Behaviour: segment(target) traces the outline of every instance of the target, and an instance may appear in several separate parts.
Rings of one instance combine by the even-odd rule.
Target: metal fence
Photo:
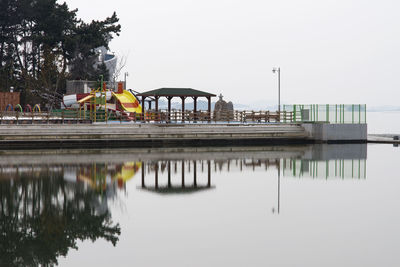
[[[298,104],[292,105],[283,105],[283,111],[292,112],[293,116],[292,121],[295,122],[321,122],[343,124],[353,123],[354,124],[361,124],[366,123],[366,104],[310,104],[306,105]]]
[[[152,110],[147,110],[145,114],[109,111],[105,112],[104,109],[90,111],[88,110],[58,110],[50,112],[46,112],[34,111],[30,112],[10,111],[0,111],[0,124],[17,124],[50,123],[86,123],[115,121],[124,122],[129,121],[138,122],[179,123],[207,122],[240,123],[293,123],[312,122],[335,123],[341,124],[350,123],[366,123],[366,105],[317,105],[284,105],[282,112],[260,111],[222,111],[209,113],[208,111],[174,110],[170,112],[163,110],[158,111]]]
[[[282,170],[284,176],[301,177],[322,178],[326,179],[331,178],[351,178],[366,179],[366,174],[367,170],[366,165],[366,159],[360,159],[344,159],[322,160],[289,159],[282,159]]]

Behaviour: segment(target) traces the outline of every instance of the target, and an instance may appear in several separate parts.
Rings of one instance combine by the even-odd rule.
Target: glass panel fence
[[[299,104],[294,104],[292,105],[283,105],[283,112],[293,112],[293,122],[322,122],[343,124],[348,123],[366,123],[366,104],[309,104],[305,105]]]

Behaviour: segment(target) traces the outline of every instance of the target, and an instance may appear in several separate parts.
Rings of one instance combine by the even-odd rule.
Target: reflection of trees
[[[109,210],[104,207],[104,199],[98,196],[93,190],[89,189],[82,183],[71,183],[64,180],[61,172],[57,173],[48,172],[35,179],[31,179],[32,176],[23,175],[16,179],[0,181],[0,266],[29,266],[57,264],[57,257],[65,256],[70,248],[77,249],[76,241],[89,239],[93,241],[99,238],[103,238],[115,245],[121,230],[118,224],[113,224]]]

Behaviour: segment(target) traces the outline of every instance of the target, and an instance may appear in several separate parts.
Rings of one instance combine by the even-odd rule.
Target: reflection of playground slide
[[[121,180],[124,182],[125,182],[131,179],[137,172],[140,168],[141,167],[141,163],[139,162],[126,162],[122,167],[120,172],[116,174],[113,178],[114,179]]]
[[[121,104],[122,108],[126,111],[131,112],[141,113],[142,111],[141,104],[140,106],[139,102],[134,95],[132,95],[129,91],[123,90],[123,93],[120,94],[114,93],[113,94],[118,100]]]
[[[91,188],[99,190],[105,190],[113,181],[117,181],[118,186],[121,188],[128,180],[132,179],[141,167],[141,162],[127,162],[116,166],[117,171],[111,166],[101,165],[94,164],[90,166],[79,168],[76,174],[76,181],[82,181],[88,184]],[[73,178],[68,180],[74,180]]]

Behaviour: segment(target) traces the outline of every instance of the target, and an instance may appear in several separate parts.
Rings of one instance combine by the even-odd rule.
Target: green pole
[[[364,166],[363,164],[364,168],[364,174],[363,178],[366,178],[366,169],[367,171],[366,166],[366,161],[364,158],[363,162]],[[359,158],[359,160],[360,160],[360,159]]]
[[[337,159],[335,159],[335,177],[337,177]]]
[[[342,114],[341,122],[344,123],[344,116],[345,118],[344,113],[344,104],[342,104],[341,107],[342,111],[341,116]]]
[[[296,161],[294,158],[293,171],[293,176],[296,177]]]
[[[296,104],[294,104],[293,107],[293,121],[296,122]]]
[[[366,110],[367,112],[366,108],[366,104],[363,106],[365,106],[364,111],[365,116],[364,114],[365,118],[365,123],[367,123],[367,117],[366,113],[367,115]]]
[[[328,124],[329,120],[329,104],[326,104],[326,121]]]
[[[343,104],[343,113],[342,111],[343,117],[343,123],[345,123],[345,104]]]
[[[337,123],[337,104],[335,104],[335,123]]]
[[[344,163],[344,159],[342,159],[342,179],[344,179],[344,167],[345,167]]]
[[[354,104],[352,104],[352,122],[354,125]]]
[[[330,161],[326,160],[326,179],[328,179],[329,173],[329,162]]]
[[[314,121],[317,121],[317,117],[316,104],[313,104],[314,117]]]
[[[300,105],[300,118],[302,122],[303,120],[303,107],[304,106]]]
[[[286,106],[284,103],[283,107],[284,121],[285,124],[286,122],[286,114],[285,109],[286,111]]]
[[[316,105],[316,121],[320,120],[319,119],[318,113],[319,109],[319,105],[317,103]]]

